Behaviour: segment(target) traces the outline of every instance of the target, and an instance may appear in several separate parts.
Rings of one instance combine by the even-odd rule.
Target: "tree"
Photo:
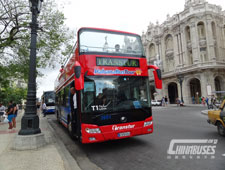
[[[31,15],[27,0],[0,0],[0,64],[0,68],[8,68],[8,76],[16,77],[27,81],[28,77],[28,72],[30,37],[30,32],[29,25],[31,21]],[[37,47],[37,68],[54,67],[56,63],[62,63],[69,54],[72,48],[73,33],[64,25],[65,18],[63,13],[57,10],[57,6],[54,0],[47,0],[49,1],[44,1],[42,9],[40,14],[38,18],[39,24]]]
[[[12,82],[16,79],[22,80],[27,83],[28,79],[29,61],[30,49],[29,50],[30,43],[30,32],[31,12],[30,12],[28,0],[0,0],[0,99],[5,102],[11,100],[18,101],[24,97],[25,99],[26,89],[17,88],[12,86]],[[38,18],[39,26],[38,32],[37,51],[37,68],[54,67],[56,63],[62,63],[69,55],[72,49],[73,32],[72,32],[66,27],[64,23],[65,19],[64,14],[57,9],[57,6],[54,0],[47,0],[49,1],[44,1],[43,6]],[[41,74],[37,72],[37,76]]]

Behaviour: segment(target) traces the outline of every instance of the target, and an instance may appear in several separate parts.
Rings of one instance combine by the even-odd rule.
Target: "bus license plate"
[[[118,133],[118,137],[123,137],[130,136],[130,132],[125,132],[121,133]]]

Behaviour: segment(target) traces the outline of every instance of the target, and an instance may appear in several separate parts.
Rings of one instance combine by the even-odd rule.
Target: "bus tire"
[[[223,123],[219,122],[217,124],[217,128],[219,135],[224,136],[225,136],[225,129],[222,124]]]

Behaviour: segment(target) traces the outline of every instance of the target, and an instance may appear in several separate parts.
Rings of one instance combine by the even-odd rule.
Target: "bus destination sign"
[[[120,58],[110,58],[100,57],[96,57],[96,65],[99,66],[114,66],[129,67],[139,67],[139,61],[138,59],[134,59]]]

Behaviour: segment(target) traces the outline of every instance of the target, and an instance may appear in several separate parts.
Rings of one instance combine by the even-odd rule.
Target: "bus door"
[[[60,95],[61,97],[60,110],[61,114],[61,118],[63,122],[67,124],[68,113],[69,115],[71,110],[70,108],[69,99],[69,88],[68,86],[66,87],[62,90]]]

